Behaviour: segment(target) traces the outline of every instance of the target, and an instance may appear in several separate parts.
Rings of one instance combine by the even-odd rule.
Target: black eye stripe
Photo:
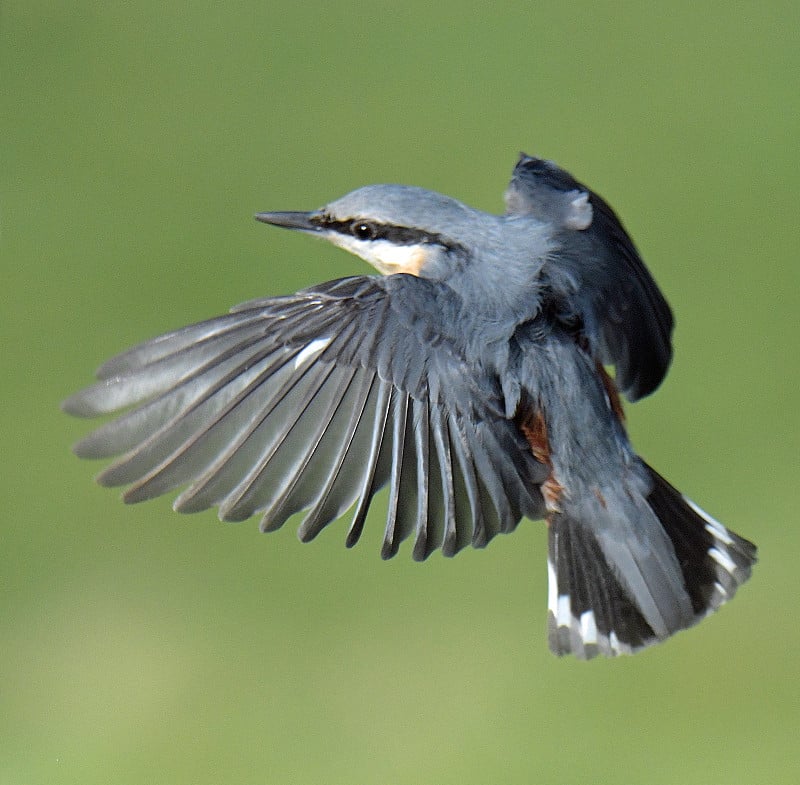
[[[322,228],[365,240],[385,240],[397,245],[434,244],[450,247],[451,243],[445,240],[441,235],[427,232],[423,230],[389,224],[385,224],[370,220],[360,219],[341,221],[323,215],[313,221]]]
[[[378,234],[378,228],[373,222],[355,221],[350,224],[350,231],[357,239],[368,240],[375,239]]]

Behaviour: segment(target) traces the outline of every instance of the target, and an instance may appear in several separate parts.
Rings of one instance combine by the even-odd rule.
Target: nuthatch
[[[314,212],[261,212],[257,220],[322,237],[366,260],[386,275],[341,278],[287,296],[258,299],[236,307],[228,314],[158,337],[110,360],[98,370],[99,382],[66,400],[63,410],[83,418],[127,410],[76,444],[75,452],[84,458],[120,457],[98,477],[103,486],[127,485],[124,501],[139,502],[183,487],[174,509],[189,513],[217,506],[222,520],[242,520],[259,513],[263,531],[277,530],[292,514],[307,510],[298,534],[306,542],[355,504],[346,545],[359,540],[372,496],[388,483],[388,514],[381,555],[391,558],[405,538],[413,538],[413,557],[421,561],[437,548],[450,557],[468,544],[483,548],[496,534],[514,531],[522,517],[547,520],[549,536],[549,644],[554,653],[588,657],[634,652],[695,623],[733,597],[756,561],[756,547],[707,515],[638,457],[627,438],[618,389],[632,402],[652,392],[663,380],[671,359],[672,313],[617,216],[605,201],[551,162],[521,155],[508,188],[505,215],[491,215],[422,188],[393,185],[364,186]]]

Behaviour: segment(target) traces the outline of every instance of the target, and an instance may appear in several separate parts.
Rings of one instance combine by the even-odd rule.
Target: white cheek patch
[[[330,238],[333,243],[365,260],[381,272],[388,275],[399,273],[418,275],[427,261],[428,249],[424,244],[404,245],[397,245],[386,240],[371,240],[362,241],[350,236],[338,235]]]

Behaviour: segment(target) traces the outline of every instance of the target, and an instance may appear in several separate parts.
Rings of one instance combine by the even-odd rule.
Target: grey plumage
[[[98,372],[99,382],[65,401],[64,410],[84,418],[128,409],[87,437],[74,448],[82,458],[120,457],[99,476],[102,485],[126,485],[125,501],[140,501],[183,487],[174,508],[188,513],[216,506],[222,519],[241,520],[260,513],[264,531],[276,530],[293,514],[306,510],[298,535],[306,542],[355,504],[347,545],[358,541],[373,493],[389,484],[389,503],[382,555],[391,558],[410,537],[414,559],[424,559],[439,547],[449,557],[468,544],[482,548],[497,534],[511,532],[523,517],[548,519],[550,532],[550,646],[555,652],[587,657],[631,652],[689,626],[728,599],[749,575],[756,549],[687,501],[637,457],[627,438],[613,382],[601,366],[615,364],[618,386],[632,401],[655,390],[671,360],[672,313],[615,214],[603,200],[551,163],[522,156],[508,188],[505,215],[488,215],[442,195],[409,186],[368,185],[313,213],[263,213],[259,220],[321,236],[365,258],[388,275],[351,277],[315,286],[291,296],[253,300],[220,317],[156,338],[107,362]]]

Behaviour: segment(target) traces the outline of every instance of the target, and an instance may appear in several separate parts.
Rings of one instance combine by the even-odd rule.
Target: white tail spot
[[[557,619],[558,605],[558,589],[556,572],[553,564],[548,559],[548,609]]]
[[[580,618],[581,635],[584,645],[597,644],[598,639],[596,623],[594,613],[591,609],[583,613]]]
[[[706,521],[706,530],[716,538],[726,545],[732,545],[734,542],[725,526],[711,516],[707,513],[690,499],[683,495],[684,501],[688,504],[693,511]]]
[[[733,576],[736,569],[736,565],[727,553],[715,547],[708,550],[708,555],[728,573]]]
[[[570,595],[558,595],[557,606],[556,621],[558,626],[571,627],[572,620]]]

